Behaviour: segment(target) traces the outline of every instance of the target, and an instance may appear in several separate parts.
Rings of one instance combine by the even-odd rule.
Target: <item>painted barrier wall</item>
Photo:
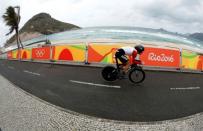
[[[145,51],[143,53],[140,57],[141,61],[142,59],[143,65],[150,66],[169,67],[179,68],[180,66],[180,51],[178,50],[167,49],[155,48],[149,47],[145,47]]]
[[[166,49],[147,47],[145,47],[145,51],[144,52],[140,57],[140,58],[143,62],[144,65],[149,66],[155,66],[168,67],[172,67],[179,68],[180,66],[180,51],[178,50]],[[116,50],[120,47],[125,46],[127,46],[123,44],[117,45],[119,44],[111,45],[91,44],[89,44],[88,49],[88,62],[90,63],[94,62],[105,63],[115,63],[114,57]],[[133,44],[132,47],[134,46]]]
[[[31,59],[32,49],[27,49],[29,48],[25,49],[21,49],[21,57],[19,57],[23,60],[30,60]]]
[[[85,44],[63,45],[52,46],[35,48],[29,49],[15,50],[7,52],[7,59],[17,59],[21,58],[23,60],[53,60],[57,62],[58,61],[66,61],[85,62],[87,58],[89,63],[94,63],[94,62],[107,64],[111,64],[115,63],[115,59],[114,58],[116,50],[120,47],[125,46],[127,45],[125,44],[111,43],[106,44],[104,43],[89,43],[87,47],[87,49]],[[179,51],[180,50],[170,49],[164,49],[152,47],[145,47],[145,51],[144,52],[140,57],[140,58],[146,66],[172,67],[173,68],[181,68],[197,70],[203,70],[203,55],[197,54],[197,53],[185,50]],[[131,46],[134,47],[133,43]]]
[[[34,48],[32,48],[32,59],[35,60],[50,60],[51,48],[51,46],[46,47]]]
[[[108,44],[90,43],[88,46],[88,62],[90,63],[94,62],[103,63],[107,63],[111,64],[114,63],[114,57],[116,50],[120,47],[125,46],[122,44],[116,44],[112,43],[107,45]]]
[[[13,57],[10,59],[20,59],[20,56],[21,50],[12,50],[11,53],[12,53],[11,57]]]
[[[12,51],[8,51],[7,54],[7,59],[10,60],[13,58],[12,55]]]
[[[203,70],[203,55],[200,55],[194,52],[189,51],[185,50],[183,50],[182,53],[182,63],[181,67],[183,68],[197,70]]]
[[[20,59],[27,60],[31,59],[31,50],[33,49],[19,49],[21,50],[16,50],[8,51],[7,54],[7,59],[11,60],[12,59]]]
[[[85,60],[86,49],[86,45],[82,44],[75,44],[73,45],[66,45],[54,46],[52,50],[53,51],[52,60],[59,61],[69,61],[84,62]]]

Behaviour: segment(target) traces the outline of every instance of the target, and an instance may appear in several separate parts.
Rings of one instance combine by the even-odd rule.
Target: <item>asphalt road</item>
[[[146,71],[146,78],[144,82],[138,85],[134,85],[127,79],[114,82],[107,82],[102,79],[101,74],[101,68],[86,67],[78,66],[56,65],[52,65],[39,63],[35,63],[14,61],[0,60],[0,73],[9,80],[24,90],[42,99],[51,103],[76,112],[92,116],[109,119],[127,121],[155,121],[179,118],[198,113],[203,111],[203,74],[184,73],[176,72]]]

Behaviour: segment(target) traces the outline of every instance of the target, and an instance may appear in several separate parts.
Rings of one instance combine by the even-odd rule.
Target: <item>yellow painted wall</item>
[[[183,50],[182,53],[182,67],[184,68],[193,69],[197,69],[197,64],[199,59],[199,55],[197,53],[189,51]]]
[[[27,60],[31,59],[31,49],[27,49],[29,48],[25,49],[22,49],[21,52],[21,59],[23,59]],[[23,55],[25,51],[27,58],[24,58]]]
[[[70,52],[73,58],[73,61],[77,61],[81,62],[85,61],[85,57],[86,47],[84,44],[76,44],[72,45],[65,45],[55,46],[53,56],[54,54],[53,59],[54,60],[60,60],[60,55],[64,49],[68,49]]]

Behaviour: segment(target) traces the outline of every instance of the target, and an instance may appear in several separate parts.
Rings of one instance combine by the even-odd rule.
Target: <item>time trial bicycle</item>
[[[142,67],[137,64],[138,62],[136,60],[134,61],[133,62],[130,66],[127,72],[127,74],[122,73],[124,72],[122,68],[123,65],[118,63],[118,59],[116,58],[115,57],[116,63],[116,67],[114,66],[109,65],[104,67],[102,70],[102,77],[107,81],[114,81],[116,80],[125,78],[125,75],[128,75],[129,80],[133,83],[136,84],[143,82],[145,79],[145,73],[142,68]]]

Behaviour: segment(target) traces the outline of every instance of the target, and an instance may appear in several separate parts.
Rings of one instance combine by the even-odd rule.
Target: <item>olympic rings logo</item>
[[[45,50],[43,49],[39,50],[36,50],[35,53],[37,57],[43,57],[45,53]]]

